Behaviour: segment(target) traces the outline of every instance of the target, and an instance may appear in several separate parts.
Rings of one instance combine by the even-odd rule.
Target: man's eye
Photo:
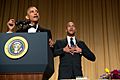
[[[30,11],[30,13],[33,13],[35,11]]]
[[[38,13],[38,10],[35,11]]]

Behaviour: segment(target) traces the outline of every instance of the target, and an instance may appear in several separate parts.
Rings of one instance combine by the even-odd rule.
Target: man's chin
[[[75,33],[67,33],[68,36],[75,36]]]
[[[38,22],[40,20],[37,19],[35,20],[32,21],[34,22]]]
[[[31,21],[36,22],[40,21],[39,20],[39,18],[35,18]]]
[[[39,20],[33,20],[30,22],[38,23]]]

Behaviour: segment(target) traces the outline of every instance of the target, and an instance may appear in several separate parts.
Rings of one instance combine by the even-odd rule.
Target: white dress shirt
[[[73,37],[67,36],[68,45],[71,46],[70,41],[71,38],[73,38],[74,45],[76,45],[76,41],[75,36]]]
[[[28,29],[28,33],[36,33],[38,28],[38,24],[37,23],[36,28],[34,27],[32,27]],[[32,26],[31,23],[30,26]]]

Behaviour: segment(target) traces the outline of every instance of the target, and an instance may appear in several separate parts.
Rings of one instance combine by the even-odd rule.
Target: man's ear
[[[28,19],[30,18],[26,15],[25,18]]]

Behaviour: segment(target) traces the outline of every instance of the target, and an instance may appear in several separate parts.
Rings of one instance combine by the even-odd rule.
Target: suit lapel
[[[68,43],[67,38],[66,38],[62,40],[64,45],[66,46]]]
[[[37,32],[45,32],[45,31],[39,24],[38,27]]]
[[[77,39],[76,38],[76,43],[78,47],[82,48],[83,46],[81,41]]]
[[[75,37],[76,43],[77,45],[79,42],[80,41],[76,38]]]
[[[38,31],[42,32],[40,25],[38,25],[38,28],[36,32],[40,32]]]

